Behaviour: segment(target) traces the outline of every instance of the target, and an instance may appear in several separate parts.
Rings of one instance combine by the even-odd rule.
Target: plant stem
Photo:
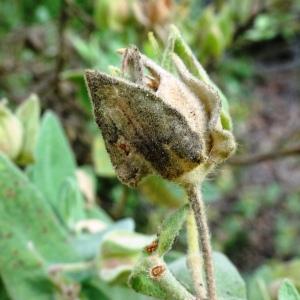
[[[217,300],[216,285],[214,273],[214,268],[212,254],[212,250],[210,240],[210,236],[205,207],[200,190],[197,185],[191,185],[186,188],[190,203],[190,205],[194,213],[195,218],[198,231],[198,235],[202,250],[204,261],[204,265],[205,269],[207,286],[208,296],[208,300]]]
[[[137,263],[134,268],[128,280],[129,286],[137,292],[142,293],[146,295],[152,296],[159,299],[182,300],[196,300],[195,296],[192,295],[174,276],[170,271],[162,258],[156,255],[152,255],[147,257],[142,257]],[[162,270],[160,274],[152,272],[159,266]],[[153,283],[159,287],[157,291],[153,290]],[[150,284],[150,289],[148,285]],[[146,284],[147,280],[148,284]]]
[[[187,237],[188,253],[187,260],[188,266],[191,271],[193,281],[196,294],[198,300],[202,300],[206,299],[206,289],[203,281],[202,270],[202,266],[203,262],[202,257],[200,253],[200,249],[198,237],[198,233],[194,215],[194,214],[191,208],[187,218]]]
[[[196,300],[196,298],[186,290],[186,288],[182,285],[179,282],[167,268],[166,271],[164,275],[161,279],[157,281],[159,286],[165,290],[167,294],[168,295],[166,299],[179,300]]]
[[[248,165],[255,164],[271,160],[283,159],[284,158],[294,156],[299,156],[300,154],[300,144],[288,148],[279,150],[273,150],[269,152],[258,154],[254,154],[247,156],[238,156],[233,158],[228,161],[229,164],[234,165],[240,166],[241,165]]]
[[[48,268],[48,272],[51,273],[64,272],[68,273],[85,271],[93,269],[95,265],[95,261],[91,260],[92,261],[85,261],[73,263],[68,263],[54,264],[49,266]]]

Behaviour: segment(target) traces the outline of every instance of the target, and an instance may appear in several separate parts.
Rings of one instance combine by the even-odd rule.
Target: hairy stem
[[[202,300],[206,299],[206,289],[203,280],[202,271],[202,267],[203,261],[200,253],[197,227],[193,211],[192,212],[191,208],[187,218],[187,237],[188,253],[187,260],[188,266],[191,271],[193,281],[196,294],[198,300]]]
[[[216,285],[214,273],[214,268],[212,254],[212,250],[211,246],[209,229],[205,209],[205,205],[203,201],[201,193],[199,189],[196,185],[192,185],[187,188],[187,192],[192,210],[193,210],[195,218],[198,231],[199,241],[200,241],[203,255],[207,286],[208,298],[210,300],[217,300]]]
[[[162,258],[156,255],[152,255],[147,257],[142,257],[136,265],[131,274],[128,282],[130,287],[134,289],[137,292],[142,293],[146,295],[152,296],[159,299],[186,300],[196,300],[195,296],[189,293],[185,287],[179,282],[169,270],[167,266]],[[152,283],[160,287],[156,290],[154,289]],[[148,283],[150,286],[149,288]]]
[[[165,299],[180,300],[196,300],[196,298],[186,290],[184,286],[179,283],[179,282],[168,269],[167,269],[164,275],[161,279],[157,280],[158,285],[163,288],[166,292],[167,294],[167,298]]]

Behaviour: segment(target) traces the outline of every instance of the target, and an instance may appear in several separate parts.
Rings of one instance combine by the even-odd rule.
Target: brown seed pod
[[[223,131],[220,121],[221,104],[219,95],[213,87],[199,80],[191,75],[179,57],[174,56],[174,63],[178,72],[179,78],[162,68],[153,61],[139,52],[135,46],[120,51],[124,55],[122,67],[122,78],[108,75],[97,71],[89,70],[85,72],[85,77],[91,99],[93,104],[96,121],[101,130],[107,149],[120,181],[134,188],[146,175],[157,174],[166,179],[183,183],[198,180],[202,166],[205,173],[209,166],[221,162],[231,154],[235,147],[234,140],[231,133]]]
[[[159,71],[160,84],[156,92],[145,85],[114,77],[92,70],[86,72],[86,80],[94,107],[96,121],[102,132],[106,146],[118,176],[121,181],[131,186],[136,186],[144,176],[152,174],[159,174],[165,178],[174,180],[198,166],[203,160],[205,145],[202,134],[202,128],[205,124],[205,115],[200,103],[192,93],[188,91],[180,81],[153,63],[148,61],[148,65],[154,75]],[[139,79],[129,74],[132,79],[137,82],[144,82]],[[188,98],[189,102],[182,104]],[[125,150],[130,148],[130,153]],[[134,67],[130,72],[134,72]]]

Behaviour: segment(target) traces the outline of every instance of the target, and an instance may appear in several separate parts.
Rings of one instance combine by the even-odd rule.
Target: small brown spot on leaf
[[[149,254],[151,254],[156,251],[156,250],[158,246],[158,239],[155,239],[151,244],[146,246],[145,249],[145,251]]]
[[[165,266],[161,265],[158,265],[154,267],[150,270],[150,273],[151,277],[157,279],[164,273],[166,269]]]

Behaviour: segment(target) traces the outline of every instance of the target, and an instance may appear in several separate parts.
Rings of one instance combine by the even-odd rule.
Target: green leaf
[[[140,234],[134,232],[130,232],[123,230],[119,230],[117,231],[113,231],[105,236],[101,246],[98,258],[99,267],[100,273],[101,278],[106,281],[110,282],[115,280],[122,275],[126,281],[130,271],[132,270],[138,259],[142,250],[149,244],[153,241],[154,237]]]
[[[279,290],[279,300],[300,300],[300,296],[296,288],[293,284],[293,283],[288,280],[285,280],[282,284]]]
[[[214,252],[213,257],[215,267],[218,299],[221,300],[247,300],[245,284],[242,278],[232,263],[228,259],[226,256],[220,253]],[[187,264],[186,257],[183,257],[178,260],[170,264],[169,267],[177,279],[192,292],[194,288],[193,285],[189,270],[187,268]]]
[[[224,4],[224,5],[222,10],[218,16],[218,26],[222,32],[223,33],[224,41],[226,46],[229,46],[232,41],[233,36],[235,29],[235,25],[231,7],[229,3]]]
[[[53,212],[49,204],[43,199],[41,194],[37,189],[20,170],[15,167],[6,157],[0,155],[0,272],[3,282],[11,300],[29,299],[36,300],[51,300],[53,296],[53,286],[48,279],[48,274],[46,268],[49,264],[62,262],[66,263],[71,262],[78,261],[79,258],[69,244],[67,243],[68,237],[64,229]]]
[[[188,210],[188,205],[185,205],[179,209],[165,220],[162,225],[158,235],[158,246],[156,252],[159,256],[162,256],[168,252],[171,248],[174,242],[174,241],[183,225],[186,219],[186,217]]]
[[[274,262],[271,266],[273,278],[290,278],[297,286],[297,288],[300,288],[300,271],[299,273],[300,265],[300,259],[298,258],[292,260],[288,262]]]
[[[294,282],[297,288],[300,289],[300,275],[299,271],[300,267],[300,259],[295,259],[288,262],[274,261],[267,265],[264,265],[257,270],[247,281],[247,287],[249,298],[249,300],[265,300],[267,295],[269,294],[268,287],[272,286],[273,284],[281,281],[285,278],[289,278],[293,282]]]
[[[80,57],[84,60],[87,65],[92,66],[98,69],[102,69],[102,53],[100,46],[99,39],[96,34],[91,35],[90,39],[86,40],[82,39],[79,35],[71,34],[70,33],[69,37],[72,44],[73,44],[74,48],[78,53]]]
[[[207,56],[213,56],[215,60],[219,59],[221,56],[224,50],[224,37],[218,26],[214,25],[213,25],[204,37],[202,46],[203,50],[203,51],[206,55]]]
[[[103,222],[109,225],[110,224],[114,223],[113,222],[111,218],[106,212],[106,211],[102,209],[102,208],[98,206],[99,207],[94,206],[96,207],[88,208],[87,207],[85,214],[86,212],[86,217],[90,219],[98,219]]]
[[[73,178],[67,178],[63,184],[60,194],[58,205],[57,209],[61,217],[69,229],[74,230],[77,222],[85,218],[85,213],[84,200],[79,190],[76,180]]]
[[[10,300],[9,296],[8,296],[4,286],[2,282],[1,277],[0,278],[0,299],[3,300]]]
[[[246,294],[246,290],[245,283],[241,276],[236,268],[224,254],[215,252],[213,257],[216,271],[217,290],[220,300],[247,300]]]
[[[36,150],[36,162],[33,171],[33,181],[47,199],[54,207],[58,207],[59,197],[59,192],[62,187],[63,182],[69,177],[71,178],[75,178],[76,164],[73,154],[62,127],[57,117],[51,112],[47,112],[43,117],[38,139]]]
[[[161,60],[162,56],[162,49],[161,49],[157,39],[156,38],[153,32],[149,32],[148,35],[148,40],[145,44],[144,49],[147,55],[148,56],[150,57],[155,61],[159,62]]]
[[[200,36],[201,48],[200,53],[201,51],[202,56],[201,60],[205,62],[210,58],[217,59],[222,55],[224,48],[224,34],[221,29],[218,23],[218,19],[214,11],[212,6],[208,6],[203,12],[200,18],[197,23],[197,27],[202,28],[202,33]]]
[[[118,230],[125,230],[130,232],[134,232],[134,221],[128,218],[128,219],[121,220],[112,224],[105,229],[101,232],[93,234],[82,234],[74,238],[71,242],[73,246],[76,251],[83,259],[88,260],[93,258],[98,255],[101,244],[104,239],[106,235],[113,231]]]
[[[98,28],[106,28],[110,27],[111,22],[110,19],[110,13],[111,1],[107,0],[96,0],[94,3],[94,21]]]
[[[110,298],[105,295],[101,289],[90,284],[90,282],[84,282],[82,285],[82,293],[84,296],[83,300],[90,300],[97,299],[106,300],[110,300]],[[116,300],[118,300],[117,298]]]
[[[140,183],[138,187],[142,194],[149,200],[154,203],[171,208],[177,208],[187,201],[187,197],[185,192],[183,188],[172,182],[165,180],[158,176],[149,176]]]
[[[98,290],[102,293],[104,294],[103,298],[88,298],[91,300],[99,299],[104,300],[122,300],[126,299],[135,300],[154,300],[154,298],[145,296],[137,293],[133,290],[123,286],[119,285],[111,284],[101,281],[97,278],[94,278],[87,284],[91,287]]]
[[[21,150],[17,160],[20,165],[26,165],[34,161],[34,152],[36,145],[38,136],[40,121],[40,105],[39,100],[37,96],[33,94],[24,102],[17,108],[16,114],[23,126],[23,142]]]
[[[104,141],[102,137],[102,135],[99,135],[94,139],[92,151],[92,156],[96,174],[103,177],[115,177],[116,175],[109,156],[106,150]]]

